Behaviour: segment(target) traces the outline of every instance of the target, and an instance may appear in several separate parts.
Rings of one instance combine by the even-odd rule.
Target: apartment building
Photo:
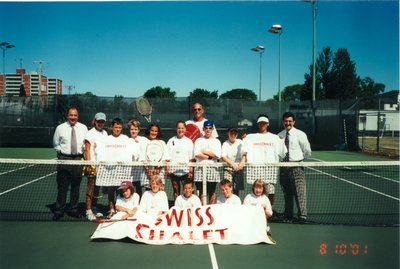
[[[47,78],[46,76],[38,74],[37,72],[31,72],[31,74],[26,74],[25,69],[17,68],[15,74],[0,74],[0,96],[34,96],[57,95],[62,95],[62,80],[55,78]]]

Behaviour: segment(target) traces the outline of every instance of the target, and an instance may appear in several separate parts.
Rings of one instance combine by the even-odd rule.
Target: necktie
[[[287,152],[284,158],[284,161],[287,162],[289,161],[289,132],[286,132],[285,142],[284,140],[284,142],[287,149]]]
[[[76,134],[74,126],[71,126],[71,155],[74,155],[78,153],[77,150],[77,143]]]

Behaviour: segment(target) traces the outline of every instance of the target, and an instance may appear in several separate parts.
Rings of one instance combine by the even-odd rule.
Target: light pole
[[[283,31],[283,29],[282,25],[278,24],[275,24],[271,26],[271,28],[267,31],[273,34],[278,34],[278,39],[279,43],[278,50],[278,96],[279,106],[279,110],[278,119],[281,115],[281,88],[280,84],[281,80],[281,35]]]
[[[312,11],[312,26],[313,30],[312,51],[312,63],[313,67],[312,72],[312,134],[315,135],[315,111],[316,91],[316,12],[317,8],[316,4],[316,0],[303,0],[303,1],[311,3]]]
[[[3,73],[5,76],[5,53],[7,49],[13,48],[16,47],[12,44],[8,42],[2,42],[1,41],[0,46],[3,51]]]
[[[262,55],[265,49],[264,46],[259,45],[250,49],[253,51],[259,53],[260,57],[260,71],[259,88],[259,101],[261,101],[262,84]]]

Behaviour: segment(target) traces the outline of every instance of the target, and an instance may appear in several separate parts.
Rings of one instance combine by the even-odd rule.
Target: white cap
[[[267,117],[263,116],[262,116],[258,118],[257,123],[264,122],[269,123],[269,121]]]
[[[102,120],[106,121],[106,115],[104,113],[100,112],[96,114],[94,118],[97,122],[98,121]]]

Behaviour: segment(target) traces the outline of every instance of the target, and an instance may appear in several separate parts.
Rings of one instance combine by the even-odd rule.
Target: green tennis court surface
[[[371,218],[379,222],[379,218],[389,218],[382,210],[386,209],[397,210],[397,220],[392,220],[398,224],[391,227],[373,227],[341,225],[307,225],[276,223],[271,223],[272,234],[278,244],[274,246],[263,244],[246,246],[232,245],[228,246],[216,245],[153,246],[126,241],[91,242],[89,238],[96,228],[95,224],[83,221],[65,221],[61,222],[39,221],[0,221],[0,268],[70,268],[74,267],[107,268],[118,266],[124,268],[130,267],[141,268],[328,268],[399,268],[399,228],[398,223],[399,191],[398,167],[392,173],[390,180],[384,179],[386,171],[369,167],[361,171],[352,167],[343,166],[329,171],[328,176],[316,170],[320,168],[307,168],[306,174],[318,179],[317,184],[307,181],[309,193],[313,193],[308,202],[309,211],[315,212],[314,218],[320,218],[329,222],[329,215],[336,221],[347,221],[339,218],[349,218],[343,213],[358,211],[360,215],[352,216],[352,223],[364,222],[364,218]],[[44,214],[38,218],[47,220],[48,208],[43,212],[43,204],[50,206],[54,201],[56,195],[46,197],[45,202],[39,199],[45,196],[40,190],[46,189],[56,177],[50,176],[43,181],[39,181],[26,191],[22,188],[12,194],[13,199],[17,199],[20,208],[38,208],[32,215]],[[334,151],[336,152],[313,152],[313,161],[381,161],[387,159],[348,152]],[[0,148],[0,158],[34,158],[53,159],[55,154],[52,149],[22,149]],[[1,181],[0,192],[9,189],[16,184],[23,184],[23,178],[18,178],[9,183]],[[376,213],[378,208],[383,208],[378,216],[370,216],[367,212]],[[81,201],[84,196],[85,180],[81,184]],[[366,192],[370,199],[357,201],[357,197],[363,197]],[[35,169],[23,168],[27,174],[35,173]],[[6,204],[2,201],[0,207],[12,207],[12,203]],[[280,212],[282,204],[276,203],[275,208]],[[351,204],[345,203],[349,198],[353,199]],[[382,193],[394,198],[387,197],[383,199]],[[318,212],[318,208],[323,208],[323,212]]]
[[[278,243],[274,246],[263,244],[243,246],[237,245],[213,245],[214,255],[210,255],[210,247],[206,245],[175,245],[155,246],[122,241],[90,242],[89,237],[96,227],[93,223],[75,222],[0,222],[1,228],[1,235],[0,246],[1,250],[0,263],[1,268],[115,268],[169,268],[173,269],[196,268],[202,269],[209,268],[244,268],[386,268],[398,268],[399,262],[398,254],[399,250],[398,243],[399,233],[398,228],[382,228],[316,225],[273,224],[273,233]]]

